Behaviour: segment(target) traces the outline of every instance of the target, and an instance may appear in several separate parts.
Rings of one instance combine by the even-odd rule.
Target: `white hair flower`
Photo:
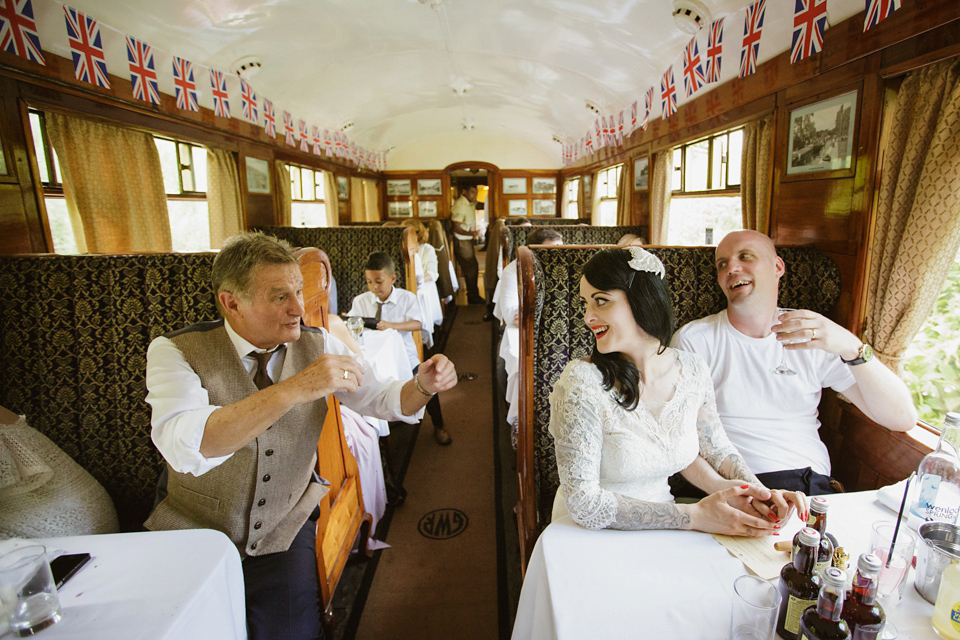
[[[639,247],[632,246],[627,248],[631,255],[631,259],[627,263],[633,270],[649,272],[659,275],[662,280],[665,276],[665,269],[663,263],[655,255],[644,249]]]

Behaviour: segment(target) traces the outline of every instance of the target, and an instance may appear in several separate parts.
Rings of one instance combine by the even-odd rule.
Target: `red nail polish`
[[[749,485],[743,485],[739,488],[743,489],[747,489]]]

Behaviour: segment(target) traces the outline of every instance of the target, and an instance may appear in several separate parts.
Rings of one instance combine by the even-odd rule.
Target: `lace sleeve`
[[[551,395],[551,416],[549,429],[555,440],[555,450],[561,486],[568,511],[575,522],[589,529],[603,529],[615,521],[617,510],[616,495],[600,487],[599,480],[603,436],[602,421],[597,409],[596,393],[604,393],[597,382],[589,379],[591,373],[598,375],[587,362],[571,362],[560,376]]]
[[[729,456],[739,454],[726,435],[719,417],[712,380],[702,359],[692,354],[686,354],[695,379],[698,391],[702,394],[703,400],[697,415],[697,427],[700,450],[700,454],[714,469],[719,471],[720,466]]]

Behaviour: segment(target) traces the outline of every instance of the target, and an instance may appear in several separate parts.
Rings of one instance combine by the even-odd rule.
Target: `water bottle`
[[[960,413],[951,412],[946,415],[936,449],[924,457],[919,466],[917,474],[921,486],[916,500],[911,507],[908,519],[910,526],[915,529],[925,521],[934,521],[955,523],[960,512],[960,433]]]

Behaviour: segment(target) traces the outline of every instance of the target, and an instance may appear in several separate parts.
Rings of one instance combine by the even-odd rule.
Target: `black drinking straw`
[[[915,474],[913,471],[907,479],[905,488],[894,530],[888,555],[885,563],[886,567],[890,567],[890,562],[893,555],[894,548],[902,518],[911,482]]]

